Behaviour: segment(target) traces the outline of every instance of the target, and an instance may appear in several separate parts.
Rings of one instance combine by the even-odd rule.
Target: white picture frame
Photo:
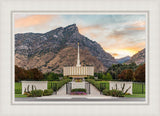
[[[160,22],[160,11],[159,0],[155,1],[150,0],[146,1],[141,0],[139,1],[132,0],[132,1],[127,0],[115,1],[108,0],[106,1],[97,1],[99,0],[92,1],[88,0],[82,1],[84,0],[74,1],[70,0],[66,1],[65,0],[45,1],[44,0],[36,1],[29,0],[27,1],[21,0],[16,0],[12,1],[10,0],[6,1],[2,0],[0,2],[0,26],[1,24],[0,31],[0,64],[1,62],[0,69],[0,115],[14,115],[19,116],[24,115],[56,115],[60,116],[73,115],[91,115],[95,116],[100,115],[112,115],[114,116],[119,115],[123,115],[123,116],[127,115],[131,116],[138,115],[143,115],[148,116],[153,115],[157,116],[160,115],[160,110],[159,112],[160,104],[160,78],[158,78],[160,74],[159,70],[160,66],[160,52],[158,51],[160,48],[159,44],[160,42],[160,36],[159,32],[160,30],[159,26]],[[94,12],[110,12],[114,13],[119,12],[146,12],[149,16],[148,35],[149,37],[147,47],[148,45],[148,56],[146,61],[148,62],[148,66],[146,70],[148,79],[147,86],[148,92],[147,103],[143,104],[135,103],[137,104],[130,104],[126,103],[118,104],[101,104],[97,103],[91,104],[88,103],[84,104],[75,104],[71,103],[67,104],[61,103],[63,104],[42,104],[40,103],[32,104],[32,102],[24,104],[13,104],[13,83],[12,79],[13,73],[13,67],[12,63],[14,62],[12,58],[14,54],[12,53],[13,48],[12,41],[13,37],[11,29],[12,21],[11,14],[16,11],[25,12],[32,11],[33,13],[39,12],[44,13],[49,11],[60,12],[89,12],[87,13]]]

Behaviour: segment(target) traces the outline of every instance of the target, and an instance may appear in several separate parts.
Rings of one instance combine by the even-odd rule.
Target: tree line
[[[130,63],[132,64],[121,64],[111,65],[113,66],[109,68],[107,72],[108,73],[110,73],[112,75],[113,79],[117,80],[130,81],[138,81],[145,82],[145,64],[136,65],[135,63]]]
[[[108,80],[115,80],[130,81],[134,81],[145,82],[145,64],[137,65],[134,63],[130,63],[132,64],[113,64],[106,72],[98,73],[94,73],[94,76],[97,77],[99,78],[97,79]]]
[[[59,74],[52,72],[47,73],[43,74],[41,71],[36,68],[31,69],[27,70],[17,66],[16,64],[15,67],[15,81],[18,82],[23,80],[32,81],[32,80],[35,81],[45,80],[52,81],[59,81],[59,77],[63,77],[63,74]]]
[[[43,73],[36,68],[31,69],[27,70],[23,69],[24,68],[18,67],[16,64],[15,67],[15,81],[17,82],[23,80],[41,80],[45,77],[43,77]]]
[[[134,63],[130,63],[132,64],[115,64],[110,67],[107,71],[107,72],[98,73],[94,73],[94,76],[90,76],[90,78],[98,77],[98,79],[105,80],[114,80],[131,81],[136,81],[145,82],[145,64],[137,65]],[[63,77],[63,74],[57,74],[53,72],[46,73],[44,74],[36,68],[31,69],[27,70],[24,69],[20,67],[16,66],[15,67],[15,81],[17,82],[23,80],[43,80],[54,81],[58,81],[59,79],[59,77]]]

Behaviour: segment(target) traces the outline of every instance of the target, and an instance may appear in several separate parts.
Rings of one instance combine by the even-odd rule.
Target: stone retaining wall
[[[35,86],[37,90],[39,89],[43,90],[47,89],[47,87],[48,81],[22,81],[22,94],[24,94],[25,88],[27,90],[28,85],[29,87],[29,91],[32,91],[32,84],[35,90]]]
[[[124,92],[129,88],[130,88],[127,93],[133,94],[132,93],[132,82],[120,81],[110,81],[109,84],[109,88],[110,90],[115,89],[116,89],[116,84],[117,86],[117,90],[122,90],[123,84],[125,84],[123,92]]]

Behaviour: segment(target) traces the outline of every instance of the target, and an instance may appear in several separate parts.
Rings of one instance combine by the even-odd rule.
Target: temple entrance
[[[72,89],[86,89],[86,93],[89,94],[90,94],[90,83],[84,81],[80,82],[75,82],[73,81],[66,84],[66,94],[70,94]]]

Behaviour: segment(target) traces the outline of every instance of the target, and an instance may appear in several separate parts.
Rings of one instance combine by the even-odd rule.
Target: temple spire
[[[78,44],[78,48],[77,61],[77,65],[75,66],[80,67],[81,65],[80,66],[80,61],[79,48],[79,41]]]

